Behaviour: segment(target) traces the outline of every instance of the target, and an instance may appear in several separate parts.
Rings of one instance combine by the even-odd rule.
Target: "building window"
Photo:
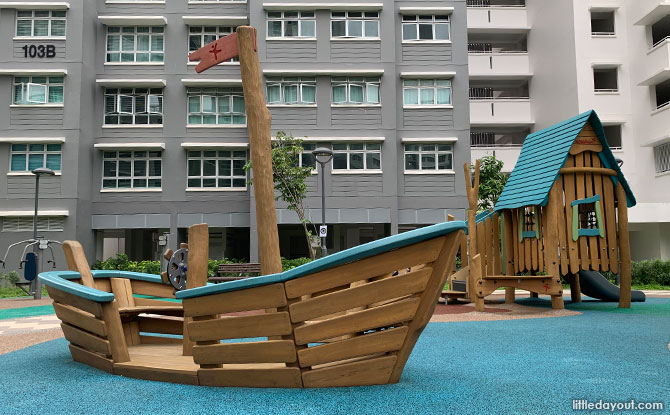
[[[107,151],[103,153],[103,174],[102,189],[129,189],[145,188],[161,189],[161,184],[162,170],[161,161],[162,151]]]
[[[332,103],[338,105],[351,105],[362,104],[375,105],[380,103],[380,77],[359,78],[349,77],[334,77],[331,79],[332,89]]]
[[[28,105],[53,104],[62,104],[63,100],[64,76],[15,76],[13,84],[13,104]]]
[[[304,143],[304,141],[301,145],[303,149],[300,155],[299,160],[299,167],[309,167],[316,171],[316,158],[311,152],[316,149],[316,144],[312,143]]]
[[[571,204],[573,210],[572,221],[572,235],[573,241],[577,240],[579,236],[597,236],[604,237],[604,232],[601,209],[600,202],[600,195],[596,195],[585,199],[574,200]]]
[[[405,171],[449,171],[453,170],[453,146],[450,144],[405,144]]]
[[[309,104],[316,104],[316,79],[313,77],[308,78],[302,77],[286,77],[284,78],[268,78],[267,85],[268,104],[284,104],[288,105]]]
[[[226,36],[235,33],[236,28],[232,26],[189,26],[189,36],[188,40],[189,44],[189,53],[193,52],[210,43],[218,39]],[[226,61],[227,62],[239,62],[239,56]]]
[[[17,216],[13,217],[9,216],[2,219],[2,232],[33,232],[33,221],[34,217],[30,216]],[[45,232],[64,231],[64,217],[58,216],[38,216],[37,229],[40,232]]]
[[[221,151],[209,150],[203,151],[188,151],[187,182],[188,188],[211,188],[234,189],[246,189],[246,174],[244,167],[247,161],[247,152],[244,150],[225,150]]]
[[[422,106],[445,105],[451,105],[452,101],[451,99],[452,83],[450,79],[405,79],[403,82],[403,102],[405,106]]]
[[[381,143],[333,143],[333,170],[381,170]]]
[[[536,225],[539,223],[539,219],[538,208],[535,206],[527,206],[520,209],[519,228],[519,241],[521,242],[525,238],[535,238],[539,239],[539,227]]]
[[[188,3],[208,2],[220,2],[224,3],[233,2],[245,3],[248,1],[246,0],[188,0]],[[158,1],[162,1],[160,0],[155,0]],[[137,0],[140,1],[142,0]]]
[[[66,37],[66,11],[58,10],[16,10],[16,37],[39,37],[62,38]]]
[[[119,62],[123,63],[140,62],[164,62],[164,26],[107,26],[106,49],[106,62]]]
[[[314,11],[268,11],[267,16],[267,38],[315,38],[315,15]]]
[[[145,125],[149,124],[160,125],[163,123],[163,88],[106,88],[104,100],[105,110],[104,124],[109,125]]]
[[[354,12],[338,11],[331,11],[331,38],[379,38],[379,12],[364,12],[358,11]]]
[[[655,93],[656,109],[666,108],[670,103],[670,78],[654,86]]]
[[[592,11],[591,14],[591,32],[593,36],[615,36],[615,24],[614,11],[604,11],[600,12]]]
[[[61,171],[62,144],[11,144],[11,151],[10,172],[29,172],[37,168],[46,167],[55,171]]]
[[[402,22],[403,41],[419,41],[442,40],[450,40],[450,24],[449,15],[402,15]]]
[[[605,134],[606,140],[610,148],[614,150],[620,150],[622,147],[622,125],[618,124],[616,125],[612,125],[602,126]]]
[[[618,92],[618,70],[615,66],[614,68],[593,68],[594,84],[594,91],[597,93],[609,93]]]
[[[668,172],[670,172],[670,143],[665,143],[654,147],[654,155],[656,171],[657,174]]]
[[[243,91],[241,87],[234,87],[232,88],[188,88],[187,92],[188,96],[188,125],[246,125],[246,120],[245,105]]]

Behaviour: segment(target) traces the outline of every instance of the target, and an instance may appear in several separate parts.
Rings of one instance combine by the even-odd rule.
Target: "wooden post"
[[[563,200],[560,185],[560,181],[555,181],[551,187],[547,208],[547,230],[544,235],[544,242],[546,266],[548,276],[556,282],[556,284],[560,284],[560,266],[558,254],[559,247],[558,232],[558,209],[563,208]],[[564,303],[562,293],[560,296],[551,296],[552,308],[557,309],[564,309]]]
[[[454,260],[452,269],[450,270],[449,271],[448,276],[456,272],[456,261]],[[454,215],[448,214],[447,215],[447,221],[450,222],[455,220],[455,219]],[[464,267],[464,264],[463,266],[461,261],[461,266]],[[452,289],[451,284],[450,285],[450,289]],[[460,260],[463,261],[463,259]],[[449,280],[449,278],[446,279]]]
[[[264,97],[260,66],[255,46],[256,30],[250,26],[238,26],[237,31],[238,47],[240,62],[240,68],[245,101],[250,144],[253,173],[253,185],[256,202],[256,212],[261,270],[263,275],[278,273],[282,271],[279,245],[274,193],[274,185],[272,167],[270,131],[271,125],[271,115],[267,108]]]
[[[467,213],[469,246],[469,256],[471,258],[479,252],[478,250],[476,234],[476,214],[478,203],[479,175],[479,171],[480,161],[476,159],[474,177],[475,181],[474,186],[472,184],[469,167],[469,163],[464,163],[464,173],[466,185],[466,191],[468,198],[469,209]]]
[[[482,278],[481,263],[481,255],[477,254],[471,259],[470,274],[471,298],[475,305],[475,311],[484,312],[484,298],[479,296],[478,293],[481,293],[481,285],[477,282]]]
[[[209,233],[207,224],[192,225],[189,229],[188,241],[188,260],[187,289],[203,286],[207,284],[207,279],[209,252]],[[189,338],[187,327],[192,318],[188,317],[184,317],[183,338],[183,356],[192,356],[193,343]]]
[[[571,302],[578,303],[582,301],[581,296],[581,290],[579,276],[578,274],[569,274],[569,278],[571,294]]]
[[[113,302],[102,303],[102,315],[107,331],[107,338],[110,343],[112,358],[115,363],[121,363],[130,361],[130,359],[125,336],[120,318],[118,304],[116,300],[111,301]]]
[[[504,223],[503,227],[504,235],[504,245],[503,249],[505,250],[505,274],[510,276],[515,274],[514,263],[516,259],[514,256],[514,245],[516,242],[513,235],[513,229],[512,210],[506,210],[503,214],[503,219]],[[505,304],[511,304],[515,302],[515,287],[505,287]]]
[[[620,291],[619,308],[630,308],[631,304],[631,278],[632,280],[631,268],[630,245],[628,227],[627,200],[625,192],[622,185],[621,180],[619,180],[616,187],[618,226],[619,247],[620,269]]]

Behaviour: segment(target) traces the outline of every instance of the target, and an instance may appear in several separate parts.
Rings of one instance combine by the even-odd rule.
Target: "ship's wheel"
[[[164,256],[168,261],[166,273],[168,282],[178,291],[182,290],[186,288],[188,265],[188,247],[182,247],[176,251],[169,250],[165,252]]]

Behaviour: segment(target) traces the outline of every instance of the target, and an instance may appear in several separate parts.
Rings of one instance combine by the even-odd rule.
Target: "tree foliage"
[[[272,162],[274,186],[276,193],[275,200],[281,200],[287,204],[287,208],[296,213],[303,227],[311,259],[316,256],[311,245],[311,235],[316,234],[316,227],[305,215],[304,201],[307,191],[306,178],[310,176],[313,168],[299,165],[299,157],[303,151],[302,140],[291,136],[282,131],[278,131],[272,147]],[[250,160],[245,166],[245,170],[251,169],[252,165]]]
[[[503,161],[492,155],[480,158],[480,183],[478,196],[479,200],[478,205],[478,210],[487,210],[494,207],[506,183],[508,176],[502,173]]]

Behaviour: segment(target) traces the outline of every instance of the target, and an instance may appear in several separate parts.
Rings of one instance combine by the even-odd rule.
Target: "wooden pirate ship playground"
[[[187,242],[176,253],[165,253],[172,266],[162,276],[118,271],[90,271],[82,246],[74,240],[62,243],[69,270],[39,274],[52,299],[73,359],[110,373],[134,378],[210,386],[278,387],[327,387],[397,383],[413,348],[431,316],[448,276],[454,271],[459,246],[465,267],[450,277],[452,284],[462,278],[466,291],[451,290],[453,295],[467,296],[483,311],[483,298],[498,287],[525,288],[533,292],[550,295],[554,308],[564,307],[560,275],[571,275],[585,269],[621,271],[621,307],[630,306],[630,264],[626,211],[635,201],[606,143],[599,120],[593,111],[528,136],[517,164],[493,212],[476,217],[478,171],[473,186],[468,182],[468,223],[454,220],[381,239],[331,255],[281,273],[270,154],[270,116],[264,101],[253,27],[239,27],[236,34],[216,41],[195,53],[209,66],[239,54],[247,110],[259,239],[259,252],[263,276],[218,284],[207,284],[209,232],[206,223],[190,227]]]

